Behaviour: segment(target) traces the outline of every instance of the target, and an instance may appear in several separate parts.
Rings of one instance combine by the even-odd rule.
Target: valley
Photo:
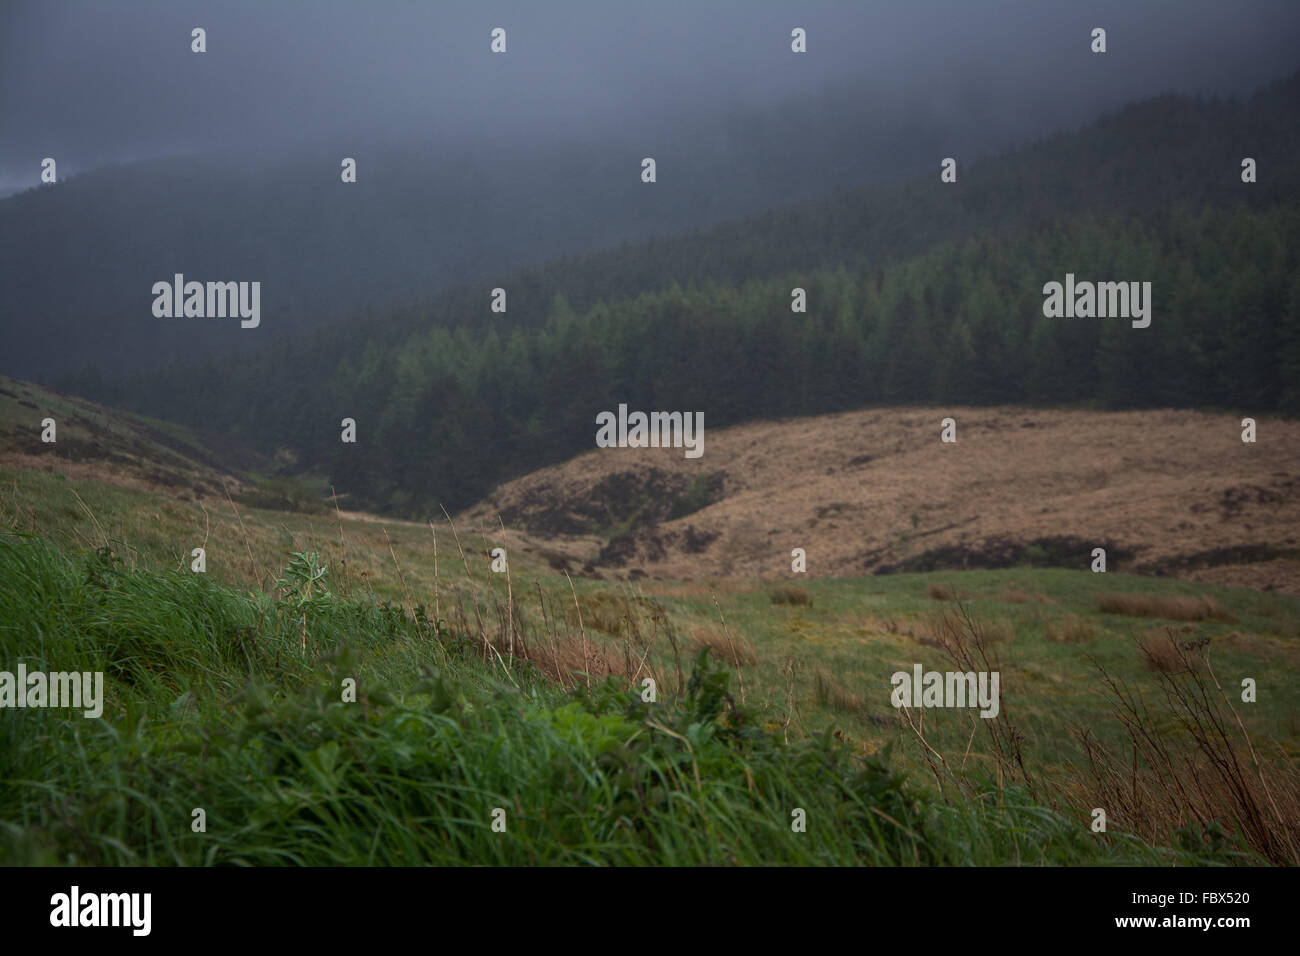
[[[727,707],[716,732],[756,734],[793,754],[823,739],[864,761],[889,760],[928,807],[933,858],[1000,861],[1240,861],[1239,850],[1205,849],[1181,837],[1191,811],[1150,777],[1119,781],[1128,740],[1121,686],[1145,700],[1162,754],[1202,775],[1201,799],[1230,813],[1230,781],[1217,777],[1161,697],[1165,679],[1195,673],[1256,744],[1271,786],[1290,802],[1300,738],[1300,605],[1293,588],[1295,425],[1264,419],[1258,446],[1243,445],[1232,417],[1183,412],[1107,413],[1012,409],[878,410],[716,430],[703,459],[685,460],[673,449],[598,449],[503,486],[471,510],[420,522],[342,510],[320,493],[289,507],[266,507],[264,476],[223,472],[186,430],[155,434],[147,422],[8,380],[0,391],[0,605],[10,623],[0,638],[10,660],[34,639],[33,627],[60,634],[62,616],[107,600],[81,627],[110,628],[76,655],[83,671],[108,654],[103,720],[115,726],[134,708],[182,740],[229,723],[228,702],[269,679],[294,747],[313,747],[321,707],[297,696],[342,673],[356,679],[366,715],[331,719],[381,722],[341,737],[353,759],[384,762],[404,751],[388,720],[444,699],[429,675],[458,688],[464,733],[518,741],[494,786],[511,791],[530,841],[510,853],[570,853],[572,836],[543,835],[538,821],[572,796],[567,784],[548,791],[536,735],[571,725],[573,707],[591,707],[603,722],[635,699],[686,734],[703,651],[723,669]],[[989,671],[1000,702],[983,711],[902,705],[890,680],[923,671],[971,681]],[[50,410],[80,431],[82,419],[119,438],[104,446],[34,447],[25,420]],[[295,566],[318,566],[328,593],[319,610],[295,612],[282,595]],[[388,858],[478,859],[482,849],[409,847],[396,819]],[[46,603],[38,560],[69,563],[65,588],[89,588],[88,596]],[[271,860],[293,836],[263,848],[255,835],[222,837],[220,858]],[[147,458],[175,448],[174,471],[155,481],[124,453],[133,441]],[[793,859],[850,860],[820,843],[765,851]],[[1088,811],[1105,805],[1115,840],[1086,840]],[[9,859],[36,859],[58,829],[8,848]],[[1287,860],[1290,835],[1250,840],[1252,851]],[[1109,550],[1107,573],[1088,571],[1088,552],[1099,541]],[[549,702],[516,728],[514,700]],[[710,843],[680,850],[682,860],[714,861]],[[384,820],[391,796],[355,796]],[[456,813],[476,812],[475,784],[466,782]],[[791,548],[807,548],[807,574],[790,572]],[[939,418],[956,419],[957,443],[939,441]],[[970,825],[976,841],[948,844],[950,828]],[[1040,828],[1033,849],[1011,836],[1025,826]],[[205,547],[206,573],[191,573],[190,552]],[[364,857],[320,857],[310,841],[297,850],[300,861]],[[563,746],[593,746],[595,725]],[[131,860],[108,846],[84,858]],[[607,802],[581,812],[603,820]],[[1237,737],[1223,744],[1249,760]]]

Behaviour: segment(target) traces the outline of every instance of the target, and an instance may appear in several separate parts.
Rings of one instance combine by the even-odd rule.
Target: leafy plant
[[[301,645],[304,653],[306,649],[307,619],[309,614],[322,612],[329,608],[335,598],[325,583],[328,573],[328,567],[320,563],[319,553],[314,551],[309,554],[302,552],[294,552],[276,585],[280,592],[277,605],[301,620]]]

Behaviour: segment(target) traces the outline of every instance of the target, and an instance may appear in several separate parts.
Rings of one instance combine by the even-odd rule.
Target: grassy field
[[[150,490],[6,468],[0,483],[0,666],[106,671],[108,705],[99,722],[48,709],[6,711],[0,783],[5,862],[270,863],[1182,863],[1297,862],[1297,654],[1300,602],[1283,595],[1161,579],[1038,568],[820,579],[609,582],[561,575],[541,557],[511,547],[507,573],[492,573],[489,550],[512,539],[470,536],[443,517],[423,526],[328,510],[279,512],[212,498],[185,501]],[[986,722],[967,710],[894,709],[889,676],[900,669],[967,670],[971,660],[1002,675],[1002,713]],[[280,586],[295,552],[318,553],[330,594],[299,605]],[[191,572],[192,548],[206,548],[206,573]],[[1257,682],[1257,702],[1241,702],[1241,679]],[[345,676],[357,680],[357,702],[341,700]],[[1089,828],[1096,807],[1107,811],[1107,833]],[[192,832],[191,811],[202,807],[208,830]],[[791,831],[794,810],[807,812],[807,832]],[[644,678],[656,681],[657,701],[641,700]],[[506,833],[491,829],[496,808],[505,811]]]

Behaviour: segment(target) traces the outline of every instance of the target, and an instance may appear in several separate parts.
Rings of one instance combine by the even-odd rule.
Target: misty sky
[[[1103,109],[1158,92],[1245,92],[1300,66],[1300,3],[1295,0],[946,0],[779,2],[768,0],[692,0],[682,3],[557,0],[446,3],[433,0],[234,0],[219,3],[178,0],[3,0],[0,4],[0,194],[37,185],[42,156],[56,157],[61,179],[102,165],[192,152],[229,153],[248,163],[322,145],[346,156],[376,145],[435,143],[525,150],[540,138],[648,140],[678,122],[777,106],[826,90],[857,88],[864,99],[931,116],[962,115],[1023,135],[1079,126]],[[1094,57],[1087,48],[1092,27],[1107,28],[1109,53]],[[489,31],[506,27],[510,48],[504,57],[489,53]],[[808,54],[792,55],[788,36],[795,25],[808,29]],[[207,29],[208,53],[190,53],[190,29]]]

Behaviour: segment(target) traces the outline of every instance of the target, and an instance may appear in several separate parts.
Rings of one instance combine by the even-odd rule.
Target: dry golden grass
[[[1015,638],[1015,628],[1011,621],[1004,618],[995,618],[983,623],[984,631],[983,638],[986,644],[993,645],[1011,643]]]
[[[958,606],[958,610],[947,608],[932,615],[927,619],[924,630],[917,639],[924,645],[942,648],[963,646],[974,637],[983,646],[987,647],[1014,642],[1015,632],[1013,624],[1005,617],[988,617],[977,620],[973,617],[968,617],[962,606]]]
[[[991,743],[999,781],[1023,781],[1033,799],[1061,800],[1085,821],[1092,807],[1104,807],[1113,830],[1135,834],[1154,845],[1203,848],[1246,864],[1300,865],[1300,766],[1281,749],[1253,740],[1239,712],[1231,679],[1225,689],[1211,664],[1208,638],[1179,638],[1189,625],[1156,630],[1139,643],[1149,667],[1147,683],[1155,682],[1157,693],[1111,676],[1100,663],[1093,662],[1111,705],[1106,721],[1120,736],[1084,724],[1074,731],[1084,750],[1084,763],[1054,783],[1028,767],[1020,745],[1025,736],[1011,721],[1010,708],[1004,708],[995,719],[982,722]],[[952,604],[936,613],[936,631],[952,664],[962,671],[998,669],[997,659],[982,636],[986,629],[971,617],[967,604]],[[924,726],[907,722],[940,787],[971,788],[971,781],[952,773],[965,762],[962,749],[945,755],[928,740]],[[820,692],[829,698],[830,683]]]
[[[737,666],[753,665],[758,660],[753,648],[741,635],[726,632],[710,625],[693,627],[688,633],[691,656],[697,655],[704,647],[708,647],[712,658]]]
[[[1178,643],[1168,630],[1162,643],[1153,636],[1142,644],[1161,692],[1153,703],[1100,670],[1112,702],[1113,715],[1126,732],[1128,746],[1109,746],[1088,728],[1077,732],[1086,752],[1091,780],[1085,783],[1084,807],[1103,806],[1113,822],[1151,842],[1241,848],[1278,865],[1300,865],[1300,770],[1292,759],[1257,746],[1211,666],[1205,640]]]
[[[565,686],[574,685],[578,674],[588,673],[594,683],[603,680],[610,675],[619,675],[631,680],[636,672],[637,662],[632,660],[621,648],[593,641],[584,642],[575,634],[558,635],[554,641],[539,640],[524,648],[521,653],[516,648],[517,654],[530,662],[549,678]]]
[[[1234,623],[1237,619],[1213,598],[1203,594],[1196,597],[1110,592],[1098,596],[1099,608],[1101,612],[1134,617],[1161,618],[1170,620],[1191,621],[1211,619]]]
[[[827,669],[819,667],[814,674],[814,698],[817,705],[842,713],[855,714],[866,712],[867,705],[863,698],[846,690]]]
[[[1166,674],[1176,674],[1192,669],[1199,669],[1202,658],[1199,652],[1208,642],[1207,638],[1179,640],[1174,631],[1168,628],[1149,631],[1138,643],[1138,649],[1148,669]]]
[[[1056,620],[1048,619],[1045,626],[1046,639],[1056,643],[1079,643],[1091,641],[1097,636],[1096,628],[1089,622],[1072,613],[1066,613]]]
[[[636,547],[623,566],[598,567],[601,573],[623,578],[636,568],[655,578],[686,580],[722,576],[775,581],[790,574],[790,550],[798,546],[815,558],[817,575],[857,576],[937,548],[969,549],[973,568],[988,541],[1003,539],[1024,543],[1057,536],[1109,542],[1155,565],[1222,548],[1295,548],[1286,541],[1300,523],[1300,499],[1293,476],[1300,475],[1300,422],[1277,421],[1275,438],[1243,454],[1238,421],[1229,416],[1179,410],[1108,412],[1003,407],[950,409],[958,424],[958,444],[939,442],[939,412],[931,409],[876,409],[778,422],[753,423],[711,432],[705,458],[684,460],[679,449],[601,449],[504,484],[468,513],[494,525],[497,512],[509,509],[520,516],[513,524],[553,550],[570,546],[544,524],[546,514],[567,513],[599,492],[613,476],[658,470],[688,481],[725,471],[727,494],[703,511],[634,532]],[[1185,573],[1186,578],[1241,567],[1250,578],[1229,583],[1300,593],[1300,559],[1254,559]],[[714,543],[693,551],[685,542],[688,525],[699,535],[718,535]],[[573,554],[581,561],[591,554],[590,539],[572,540]],[[1130,571],[1112,552],[1112,570]],[[829,515],[827,503],[846,503]]]
[[[582,595],[577,599],[581,609],[582,622],[585,627],[597,630],[612,636],[618,636],[626,630],[628,617],[633,611],[627,598],[621,595],[596,593]],[[576,614],[571,625],[576,626]]]

